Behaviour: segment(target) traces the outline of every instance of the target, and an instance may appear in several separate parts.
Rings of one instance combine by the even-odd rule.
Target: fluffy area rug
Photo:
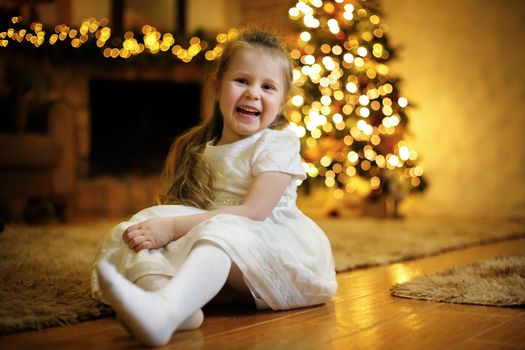
[[[91,265],[99,240],[107,229],[107,225],[91,225],[83,227],[55,227],[7,226],[0,236],[0,334],[7,334],[25,330],[42,329],[53,326],[65,325],[106,316],[112,313],[110,308],[94,300],[90,295],[90,277]]]
[[[461,267],[451,269],[435,274],[416,277],[411,281],[393,286],[391,290],[392,295],[406,298],[427,300],[451,303],[458,303],[497,306],[514,306],[525,305],[525,255],[507,257],[500,257]]]
[[[21,331],[75,323],[112,314],[111,309],[95,301],[90,295],[90,277],[91,265],[98,245],[105,233],[118,222],[102,222],[92,224],[59,226],[38,226],[8,225],[0,235],[0,335]],[[363,267],[390,263],[439,253],[448,250],[525,236],[525,221],[503,222],[472,221],[395,220],[359,219],[325,219],[317,221],[327,234],[332,244],[337,272]]]
[[[321,219],[316,221],[326,232],[330,240],[334,254],[336,269],[339,272],[357,268],[388,264],[434,255],[447,251],[460,249],[482,244],[525,237],[525,220],[465,219],[429,219],[387,220],[367,218],[352,220]]]

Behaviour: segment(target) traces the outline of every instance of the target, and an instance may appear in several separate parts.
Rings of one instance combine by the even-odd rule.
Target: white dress
[[[161,248],[145,250],[136,253],[123,242],[122,234],[127,227],[150,218],[196,214],[205,210],[179,205],[160,205],[144,209],[133,216],[129,221],[121,222],[108,233],[99,248],[93,267],[101,258],[107,258],[125,276],[132,282],[148,274],[174,275],[196,243],[201,240],[212,241],[223,249],[239,267],[248,286],[253,294],[258,308],[288,309],[325,303],[335,294],[337,287],[333,258],[330,244],[322,229],[296,207],[296,191],[298,182],[306,177],[299,153],[299,140],[290,129],[278,130],[266,129],[251,136],[229,144],[215,146],[208,142],[204,154],[212,169],[216,207],[241,204],[251,182],[260,172],[275,171],[291,174],[293,179],[269,217],[264,221],[255,221],[241,216],[220,214],[197,225],[182,237]],[[92,294],[96,299],[104,301],[94,269],[91,282]]]

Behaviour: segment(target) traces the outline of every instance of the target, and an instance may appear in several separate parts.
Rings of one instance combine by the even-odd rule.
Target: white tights
[[[117,316],[126,328],[143,344],[149,346],[161,346],[167,344],[176,330],[195,328],[201,325],[203,319],[201,308],[215,296],[225,284],[232,267],[232,262],[229,256],[220,248],[209,242],[200,242],[192,250],[176,274],[173,278],[158,276],[139,280],[136,285],[131,282],[118,272],[115,267],[105,260],[100,261],[97,267],[101,288],[104,296],[116,312]],[[238,281],[238,275],[234,280]]]
[[[138,286],[147,291],[156,291],[160,289],[166,285],[170,281],[171,277],[164,275],[154,274],[146,275],[138,279],[135,283]],[[177,330],[186,330],[195,329],[201,326],[204,316],[202,310],[198,308],[198,310],[181,323]]]

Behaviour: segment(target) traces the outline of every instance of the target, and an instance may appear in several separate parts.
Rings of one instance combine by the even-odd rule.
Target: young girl
[[[276,310],[303,307],[327,302],[335,293],[337,286],[331,247],[323,231],[295,206],[297,182],[306,178],[301,164],[299,139],[287,127],[284,108],[292,82],[292,66],[286,49],[274,36],[265,32],[250,30],[243,32],[225,48],[217,67],[213,83],[217,104],[213,117],[179,137],[170,150],[163,174],[169,185],[162,198],[164,204],[145,209],[113,228],[99,248],[92,275],[92,291],[94,297],[112,306],[123,325],[143,344],[153,346],[165,345],[176,330],[199,328],[203,319],[201,308],[210,301],[252,303],[259,309],[269,308]]]

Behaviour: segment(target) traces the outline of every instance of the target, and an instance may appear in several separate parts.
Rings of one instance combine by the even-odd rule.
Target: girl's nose
[[[245,92],[245,97],[253,99],[257,99],[260,97],[260,93],[256,86],[248,86]]]

